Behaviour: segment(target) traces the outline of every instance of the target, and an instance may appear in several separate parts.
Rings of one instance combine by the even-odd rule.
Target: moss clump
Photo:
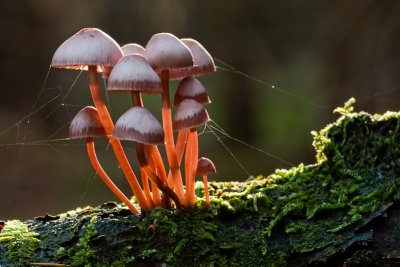
[[[30,232],[25,224],[17,220],[13,220],[5,223],[4,228],[0,233],[0,243],[5,244],[6,250],[6,255],[11,264],[20,265],[25,261],[30,259],[32,255],[39,246],[40,240],[36,238],[40,235],[34,232]]]

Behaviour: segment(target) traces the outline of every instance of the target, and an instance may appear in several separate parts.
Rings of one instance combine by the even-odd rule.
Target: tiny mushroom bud
[[[203,176],[203,180],[204,188],[206,203],[206,208],[208,208],[210,203],[208,187],[208,174],[215,173],[216,173],[216,169],[215,166],[212,161],[207,158],[203,157],[202,157],[198,160],[196,176],[197,175],[199,176]]]
[[[122,170],[138,202],[143,210],[150,211],[150,208],[126,156],[119,140],[112,137],[112,133],[114,126],[110,115],[102,97],[98,80],[97,72],[109,71],[118,61],[123,55],[122,51],[118,44],[108,35],[99,29],[93,28],[86,28],[81,30],[63,43],[56,51],[53,57],[51,65],[52,67],[72,69],[88,70],[89,81],[89,85],[93,101],[97,109],[101,123],[102,124]]]
[[[176,69],[170,71],[170,78],[175,80],[177,79],[181,79],[188,76],[198,76],[207,74],[212,73],[216,71],[216,67],[214,61],[212,57],[206,49],[197,41],[193,39],[189,38],[184,38],[180,40],[186,45],[187,45],[191,52],[193,57],[193,66]]]
[[[192,99],[186,99],[180,103],[177,107],[176,111],[174,115],[173,122],[174,130],[179,131],[184,130],[189,128],[190,130],[188,138],[185,159],[185,171],[186,193],[186,205],[190,207],[194,207],[196,201],[194,191],[194,183],[196,174],[198,157],[198,142],[197,131],[196,127],[203,125],[209,121],[209,117],[207,112],[203,105],[199,103]]]
[[[124,56],[132,54],[137,54],[144,55],[145,49],[145,48],[138,44],[134,43],[129,43],[131,44],[127,44],[121,47]]]
[[[140,213],[136,208],[122,192],[113,182],[109,177],[101,166],[97,158],[95,150],[94,142],[93,137],[101,137],[106,135],[104,128],[101,123],[99,117],[97,110],[93,107],[88,106],[82,109],[75,117],[72,121],[69,128],[70,134],[70,138],[75,139],[86,138],[86,145],[89,158],[92,165],[96,172],[107,186],[122,202],[126,204],[133,214],[139,215]]]

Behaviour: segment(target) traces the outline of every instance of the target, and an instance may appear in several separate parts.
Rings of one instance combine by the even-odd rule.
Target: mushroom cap
[[[216,72],[216,67],[214,61],[212,57],[206,49],[197,41],[193,39],[189,38],[184,38],[180,40],[184,43],[184,44],[188,46],[192,54],[194,63],[193,66],[178,69],[174,69],[170,71],[170,79],[181,79],[188,76],[199,76],[211,73]]]
[[[198,161],[196,175],[204,175],[212,173],[216,173],[216,169],[215,166],[211,160],[207,158],[203,157],[201,157]]]
[[[144,57],[138,54],[133,54],[122,57],[114,67],[109,77],[107,88],[107,90],[112,91],[135,91],[147,93],[162,93],[162,86],[160,78],[157,74],[147,62]]]
[[[75,139],[93,137],[98,137],[107,136],[103,126],[101,123],[96,107],[88,106],[80,110],[71,122],[69,129],[69,134],[70,138]]]
[[[206,110],[203,105],[192,99],[184,99],[177,107],[173,119],[173,127],[174,131],[178,131],[189,128],[194,128],[206,124],[209,120],[209,116]]]
[[[116,123],[113,133],[113,136],[119,139],[124,140],[134,141],[139,143],[148,144],[160,144],[164,143],[164,132],[162,127],[160,123],[152,113],[148,109],[141,107],[136,106],[131,108],[120,117]]]
[[[134,43],[130,43],[121,47],[124,56],[132,54],[137,54],[144,55],[145,49],[144,47],[138,44]]]
[[[51,64],[52,67],[61,68],[83,70],[87,70],[89,65],[98,66],[97,69],[99,72],[103,72],[105,67],[111,67],[115,65],[122,56],[122,51],[118,44],[107,34],[96,28],[84,28],[72,36],[59,46],[55,52]]]
[[[207,92],[204,87],[199,80],[195,78],[190,76],[185,78],[179,82],[174,98],[174,105],[177,106],[184,100],[187,99],[191,99],[195,100],[201,104],[205,105],[211,103]]]
[[[189,48],[180,40],[175,36],[169,33],[159,33],[152,36],[148,42],[145,49],[145,58],[153,68],[157,71],[165,70],[169,70],[186,67],[193,66],[193,58]]]

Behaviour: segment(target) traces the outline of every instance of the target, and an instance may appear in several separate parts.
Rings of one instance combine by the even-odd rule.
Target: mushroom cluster
[[[141,213],[129,200],[127,196],[114,184],[97,159],[94,142],[95,137],[107,137],[122,171],[129,184],[142,212],[150,212],[154,207],[174,208],[183,212],[194,208],[197,200],[195,193],[195,180],[198,175],[203,176],[204,187],[206,199],[206,208],[209,204],[207,174],[215,172],[215,166],[209,159],[199,158],[197,127],[206,124],[209,120],[209,116],[204,106],[211,102],[206,91],[200,81],[195,77],[215,72],[216,68],[212,57],[200,43],[192,39],[179,39],[170,33],[159,33],[152,36],[145,47],[135,44],[128,44],[121,47],[107,34],[97,28],[84,28],[68,39],[56,50],[51,63],[52,67],[87,71],[90,91],[95,107],[88,106],[82,109],[70,123],[70,138],[85,138],[89,159],[95,171],[114,194],[136,215]],[[99,72],[106,83],[108,91],[128,93],[132,101],[132,107],[127,111],[114,123],[104,102],[98,80]],[[143,104],[142,93],[147,94],[161,94],[162,125],[157,119]],[[137,158],[140,168],[141,184],[132,168],[120,140],[128,140],[134,142]],[[173,101],[174,111],[171,107],[169,84],[171,80],[180,80]],[[159,148],[165,148],[167,163],[163,160]]]

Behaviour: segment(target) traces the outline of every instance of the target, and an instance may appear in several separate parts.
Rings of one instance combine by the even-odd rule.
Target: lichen
[[[34,232],[30,232],[28,228],[25,224],[20,221],[15,220],[5,222],[4,227],[0,233],[0,243],[5,244],[6,250],[6,255],[9,261],[13,264],[17,265],[21,264],[25,261],[30,259],[32,255],[38,247],[40,242],[38,238],[39,234]]]

